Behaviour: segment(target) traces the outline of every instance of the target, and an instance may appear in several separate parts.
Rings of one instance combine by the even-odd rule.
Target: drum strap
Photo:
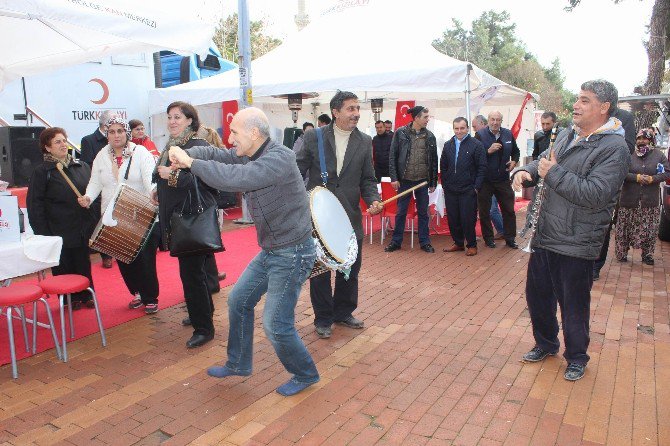
[[[319,156],[321,175],[322,182],[324,187],[325,187],[328,181],[328,175],[326,166],[324,145],[322,128],[320,127],[316,129],[317,141]]]
[[[127,168],[124,176],[124,180],[127,181],[129,176],[129,170],[132,162],[133,156],[131,155],[128,161]]]

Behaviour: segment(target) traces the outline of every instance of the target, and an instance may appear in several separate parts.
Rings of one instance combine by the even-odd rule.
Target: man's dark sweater
[[[374,164],[375,172],[378,182],[383,177],[389,177],[389,152],[393,136],[391,132],[386,132],[383,134],[374,136],[372,140],[373,149],[375,165]]]
[[[518,166],[520,155],[520,151],[514,138],[510,130],[505,128],[500,128],[499,134],[497,138],[491,131],[489,127],[485,127],[476,133],[476,138],[480,140],[487,154],[487,171],[485,180],[494,183],[496,182],[509,181],[510,177],[510,173],[507,169],[506,163],[511,160],[516,162]],[[494,142],[502,143],[502,148],[492,154],[488,154],[488,150]]]

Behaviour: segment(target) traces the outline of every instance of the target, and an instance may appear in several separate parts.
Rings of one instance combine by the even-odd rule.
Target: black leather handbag
[[[201,255],[224,251],[217,214],[217,204],[204,209],[198,187],[198,180],[194,178],[197,203],[196,213],[184,213],[187,201],[190,209],[191,196],[189,190],[189,197],[184,202],[181,211],[175,211],[170,218],[170,232],[168,244],[171,256],[176,257]]]

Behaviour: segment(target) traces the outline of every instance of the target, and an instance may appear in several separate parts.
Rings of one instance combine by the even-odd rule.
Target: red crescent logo
[[[406,117],[407,113],[407,109],[408,111],[410,107],[406,104],[402,106],[401,105],[400,112],[402,113],[403,117]]]
[[[102,89],[102,95],[100,99],[96,100],[91,100],[91,102],[98,105],[103,104],[108,100],[109,96],[109,89],[106,83],[102,80],[98,78],[94,78],[88,81],[90,82],[94,82],[100,85]]]
[[[232,115],[234,114],[229,112],[226,116],[226,123],[229,124],[231,123],[234,115]]]

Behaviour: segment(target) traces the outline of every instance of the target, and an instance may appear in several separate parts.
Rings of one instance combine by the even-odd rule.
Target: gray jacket
[[[372,138],[355,128],[351,134],[345,154],[341,171],[338,177],[337,172],[337,164],[333,124],[322,127],[324,139],[324,151],[328,176],[327,188],[336,195],[346,212],[359,240],[363,238],[362,215],[360,204],[361,196],[368,206],[374,201],[380,201],[372,159]],[[297,163],[301,173],[309,172],[309,180],[307,190],[322,185],[316,130],[309,130],[304,134],[304,146],[297,155]]]
[[[539,214],[537,227],[532,246],[572,257],[594,260],[598,258],[605,237],[605,233],[611,221],[618,194],[630,164],[630,156],[619,121],[610,119],[603,130],[580,140],[570,147],[574,132],[568,128],[559,134],[554,147],[558,164],[553,167],[545,177],[545,196]],[[517,170],[527,170],[535,180],[525,186],[535,185],[539,178],[537,171],[539,161],[537,160]],[[546,150],[540,157],[547,157]]]
[[[659,183],[664,181],[670,178],[670,166],[666,157],[660,150],[655,148],[642,157],[637,156],[634,152],[631,158],[631,163],[629,171],[624,182],[619,201],[621,207],[628,208],[636,208],[640,205],[646,208],[659,206],[660,202]],[[643,174],[652,176],[653,180],[653,184],[645,185],[637,182],[637,174]],[[665,172],[657,175],[657,166],[659,163],[664,166]]]
[[[189,150],[189,155],[194,158],[190,171],[214,189],[232,192],[245,192],[248,207],[257,229],[258,243],[265,251],[295,245],[303,241],[311,234],[312,226],[308,199],[302,178],[297,168],[293,151],[285,146],[268,139],[252,157],[238,157],[235,149],[229,150],[209,146],[203,147],[195,147]]]

